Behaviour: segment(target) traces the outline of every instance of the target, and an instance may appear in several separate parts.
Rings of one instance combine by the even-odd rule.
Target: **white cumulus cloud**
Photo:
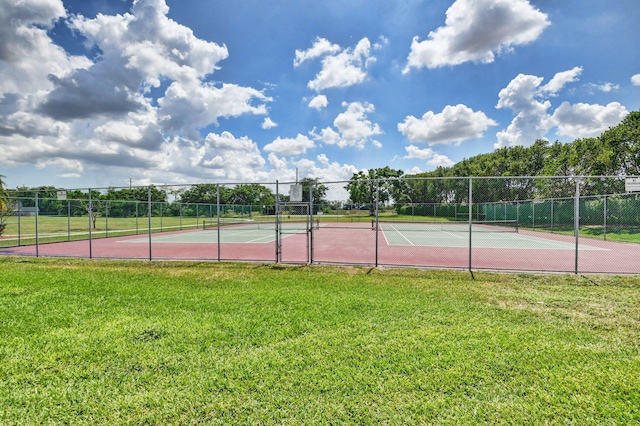
[[[317,39],[312,47],[305,51],[296,51],[296,58],[294,61],[294,66],[298,66],[306,60],[315,59],[322,57],[322,68],[315,78],[308,83],[309,88],[318,92],[329,88],[346,87],[361,83],[366,79],[367,75],[366,69],[370,63],[374,62],[377,59],[371,54],[372,46],[368,38],[365,37],[359,41],[353,49],[349,48],[342,49],[340,46],[330,43],[324,39]]]
[[[545,91],[540,87],[544,78],[531,75],[519,74],[503,89],[499,93],[498,109],[507,108],[513,111],[516,116],[507,128],[497,133],[498,142],[494,145],[496,149],[507,146],[523,145],[527,146],[532,144],[538,139],[543,137],[552,126],[548,112],[551,107],[551,102],[545,99],[538,99]]]
[[[398,130],[412,142],[425,142],[432,145],[441,144],[459,143],[465,140],[482,137],[484,132],[491,126],[498,125],[495,121],[486,116],[482,111],[475,111],[464,105],[460,104],[455,106],[446,106],[441,113],[435,113],[431,111],[426,112],[420,119],[413,116],[407,116],[403,122],[398,124]]]
[[[264,130],[269,129],[276,127],[277,127],[277,123],[276,123],[268,117],[266,117],[263,122],[261,126]]]
[[[455,163],[451,159],[444,155],[440,154],[436,152],[430,148],[420,149],[414,145],[410,145],[405,148],[407,155],[403,158],[408,159],[414,159],[427,160],[426,164],[432,167],[452,167]]]
[[[597,137],[609,128],[614,126],[621,122],[628,113],[625,107],[617,102],[610,103],[605,106],[596,104],[591,104],[579,103],[572,105],[567,102],[563,102],[554,112],[552,119],[554,123],[558,128],[558,134],[576,139],[580,138]]]
[[[595,91],[599,91],[605,93],[610,93],[610,92],[619,90],[620,86],[616,84],[609,82],[599,84],[591,83],[587,84],[587,88],[591,89],[591,92]]]
[[[636,74],[631,77],[631,81],[633,85],[640,86],[640,74]]]
[[[262,168],[265,164],[265,160],[261,155],[258,147],[256,143],[246,137],[237,138],[229,132],[224,132],[220,134],[211,133],[206,136],[204,146],[197,151],[199,155],[197,159],[199,165],[206,168],[222,171],[221,176],[225,176],[233,179],[244,179],[245,175],[253,176],[256,170]]]
[[[0,1],[0,76],[0,99],[4,93],[32,93],[39,90],[50,90],[52,86],[49,75],[62,78],[79,68],[87,68],[92,63],[86,57],[69,55],[59,46],[54,44],[47,34],[47,30],[51,29],[56,21],[67,16],[61,0],[23,0],[19,1]]]
[[[549,82],[541,88],[542,91],[547,92],[552,96],[556,96],[558,91],[560,91],[563,87],[569,83],[573,82],[578,81],[583,69],[582,67],[574,67],[573,69],[557,73]]]
[[[460,64],[470,61],[477,61],[487,63],[493,62],[496,54],[510,50],[514,46],[527,44],[535,41],[550,23],[546,14],[533,7],[528,0],[456,0],[447,11],[445,25],[429,33],[428,40],[420,41],[417,36],[413,39],[407,65],[403,72],[407,73],[412,68],[426,67],[431,68]]]
[[[306,136],[298,134],[296,138],[281,138],[279,137],[272,142],[264,146],[263,151],[272,152],[282,156],[294,156],[302,154],[315,147],[315,142],[310,139]]]
[[[321,57],[326,54],[334,54],[338,52],[343,49],[339,45],[331,43],[326,38],[317,37],[314,42],[311,48],[304,50],[295,50],[294,68],[299,66],[306,61],[314,59]]]
[[[326,96],[324,95],[317,95],[309,102],[308,106],[315,109],[320,110],[328,106],[328,100]]]
[[[548,98],[553,97],[569,83],[577,81],[582,71],[582,67],[576,67],[570,70],[557,73],[546,85],[542,85],[543,78],[531,75],[520,74],[509,83],[507,87],[499,91],[499,100],[496,108],[508,108],[516,115],[507,128],[497,133],[498,142],[493,147],[498,148],[519,145],[529,146],[538,139],[545,138],[547,133],[553,128],[557,128],[557,134],[575,139],[596,136],[620,122],[627,113],[626,108],[617,102],[612,102],[605,106],[594,104],[578,103],[573,105],[565,101],[551,113],[552,104]]]
[[[312,131],[312,136],[325,143],[338,146],[341,148],[352,146],[363,149],[367,142],[371,142],[375,147],[380,147],[381,143],[371,138],[383,133],[379,125],[370,121],[366,115],[375,111],[374,105],[366,103],[352,102],[354,103],[343,103],[342,106],[346,107],[346,111],[338,115],[333,123],[337,131],[330,127],[323,129],[319,135]]]

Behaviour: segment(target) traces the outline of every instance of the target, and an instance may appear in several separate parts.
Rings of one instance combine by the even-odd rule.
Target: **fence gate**
[[[311,263],[311,250],[313,227],[313,214],[309,202],[280,202],[276,204],[276,258],[278,263],[301,263],[306,264]]]

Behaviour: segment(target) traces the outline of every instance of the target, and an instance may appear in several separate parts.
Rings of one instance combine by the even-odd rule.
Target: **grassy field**
[[[101,217],[97,219],[95,228],[90,223],[88,217],[43,216],[38,217],[38,224],[39,243],[81,240],[89,239],[90,227],[92,238],[101,238],[117,236],[143,234],[148,233],[149,221],[147,217],[114,218]],[[36,222],[35,217],[21,217],[19,224],[17,217],[7,223],[7,227],[0,241],[0,247],[17,245],[19,235],[21,245],[35,244]],[[197,228],[201,226],[202,220],[194,217],[177,217],[168,216],[164,217],[152,217],[151,226],[153,232],[158,232]]]
[[[8,258],[0,258],[0,424],[318,424],[638,424],[640,414],[640,277],[476,274],[431,271],[325,267],[285,267],[276,265],[126,262]]]

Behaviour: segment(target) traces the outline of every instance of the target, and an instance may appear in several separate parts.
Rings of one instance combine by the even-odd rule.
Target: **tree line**
[[[0,208],[4,209],[9,198],[20,203],[20,207],[35,207],[35,193],[38,193],[38,203],[39,211],[51,214],[67,214],[68,202],[58,199],[58,192],[65,191],[66,199],[74,201],[74,215],[86,214],[89,199],[91,199],[91,210],[101,209],[108,201],[111,210],[117,210],[119,215],[130,216],[137,212],[135,203],[147,203],[172,205],[185,204],[223,205],[252,206],[257,211],[267,209],[271,212],[276,202],[276,194],[267,186],[255,183],[230,186],[206,183],[193,185],[189,187],[157,186],[134,187],[121,189],[109,188],[105,191],[92,190],[65,190],[51,186],[43,186],[30,188],[20,187],[14,190],[6,190],[0,175]],[[328,187],[320,183],[317,178],[304,178],[299,183],[302,187],[303,202],[308,202],[310,198],[310,186],[315,205],[328,203],[325,199]],[[289,195],[279,194],[280,202],[289,202]]]
[[[345,188],[349,192],[351,201],[355,203],[372,204],[376,198],[382,203],[392,199],[396,204],[415,203],[459,203],[468,201],[468,183],[464,180],[454,180],[461,177],[504,177],[504,179],[488,179],[475,181],[473,191],[477,194],[482,194],[486,202],[505,200],[529,200],[537,198],[549,198],[562,197],[575,193],[575,176],[631,176],[640,174],[640,111],[629,113],[617,126],[609,129],[598,137],[578,139],[571,143],[550,142],[546,140],[537,140],[529,147],[519,146],[500,148],[490,153],[478,155],[461,161],[450,167],[440,167],[433,171],[414,175],[405,175],[403,171],[386,167],[355,173]],[[584,179],[579,182],[581,196],[624,193],[624,181],[620,179],[594,179]],[[541,176],[564,176],[568,179],[542,179]],[[527,175],[530,179],[508,179]]]

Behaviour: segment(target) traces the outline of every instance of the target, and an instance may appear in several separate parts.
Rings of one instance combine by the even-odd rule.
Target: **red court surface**
[[[175,232],[153,233],[150,244],[148,235],[117,237],[29,246],[0,248],[1,255],[56,257],[167,260],[235,261],[358,265],[367,266],[391,266],[448,269],[583,273],[640,274],[640,245],[581,238],[577,255],[575,237],[522,230],[512,235],[472,234],[470,255],[468,233],[450,234],[450,239],[466,245],[454,247],[447,245],[447,239],[436,234],[431,239],[439,242],[432,245],[412,245],[410,238],[394,238],[393,234],[373,231],[370,227],[335,224],[326,224],[310,233],[282,235],[280,252],[276,254],[275,231],[272,239],[261,242],[224,242],[219,244],[214,236],[210,242],[193,242],[194,237],[204,235],[198,230]]]

